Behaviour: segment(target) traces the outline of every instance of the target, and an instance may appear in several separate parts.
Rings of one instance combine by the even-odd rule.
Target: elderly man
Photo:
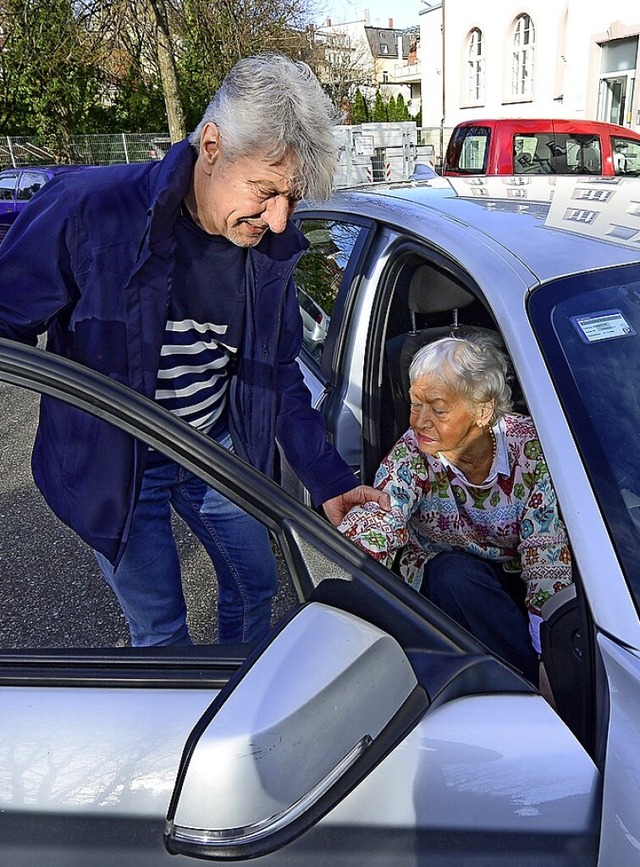
[[[361,485],[327,440],[322,418],[312,407],[296,361],[303,333],[292,273],[307,243],[289,219],[302,196],[320,200],[330,195],[336,162],[332,106],[308,68],[274,53],[242,59],[224,80],[191,138],[173,146],[161,162],[106,167],[65,175],[45,185],[12,227],[0,250],[0,336],[33,343],[46,330],[48,349],[125,383],[174,412],[269,475],[273,473],[276,439],[315,501],[336,525],[353,504],[383,495]],[[190,644],[177,550],[171,528],[171,506],[182,516],[205,547],[215,567],[219,586],[218,630],[221,642],[256,641],[267,632],[278,577],[266,530],[247,515],[171,461],[97,419],[44,397],[33,459],[34,478],[54,512],[94,548],[99,565],[127,617],[133,645]]]

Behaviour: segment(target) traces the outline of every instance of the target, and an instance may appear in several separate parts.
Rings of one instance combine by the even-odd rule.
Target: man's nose
[[[275,196],[267,201],[265,210],[261,218],[268,224],[270,231],[277,234],[281,233],[285,230],[288,218],[290,214],[290,204],[288,199],[284,196]]]

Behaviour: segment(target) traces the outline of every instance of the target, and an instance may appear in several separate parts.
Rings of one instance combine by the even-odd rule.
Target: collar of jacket
[[[196,153],[187,138],[172,146],[163,159],[154,164],[150,174],[150,204],[147,214],[147,222],[145,236],[148,240],[148,250],[150,254],[163,256],[167,254],[167,242],[172,239],[174,225],[179,213],[181,205],[189,190],[196,158]],[[141,252],[144,242],[144,238],[141,244]]]

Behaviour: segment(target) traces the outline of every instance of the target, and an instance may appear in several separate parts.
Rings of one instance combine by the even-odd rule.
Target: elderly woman
[[[410,427],[389,453],[377,472],[375,486],[391,496],[390,512],[370,503],[352,508],[338,528],[368,553],[390,566],[396,561],[401,576],[491,649],[533,681],[537,682],[541,604],[557,591],[571,583],[571,562],[567,537],[533,422],[529,417],[512,413],[507,361],[503,353],[491,342],[447,337],[421,348],[410,363]]]

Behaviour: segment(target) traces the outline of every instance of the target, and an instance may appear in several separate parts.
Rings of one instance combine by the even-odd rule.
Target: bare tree
[[[330,28],[311,26],[307,32],[307,46],[305,58],[336,105],[340,106],[344,97],[352,101],[358,88],[372,93],[375,88],[373,65],[370,52],[365,47],[361,40],[353,40],[348,33]]]
[[[170,139],[175,142],[185,137],[186,133],[186,126],[185,115],[179,91],[175,54],[175,40],[172,35],[170,24],[169,7],[165,0],[148,0],[148,5],[151,23],[155,37],[156,53],[159,73],[165,101]]]

